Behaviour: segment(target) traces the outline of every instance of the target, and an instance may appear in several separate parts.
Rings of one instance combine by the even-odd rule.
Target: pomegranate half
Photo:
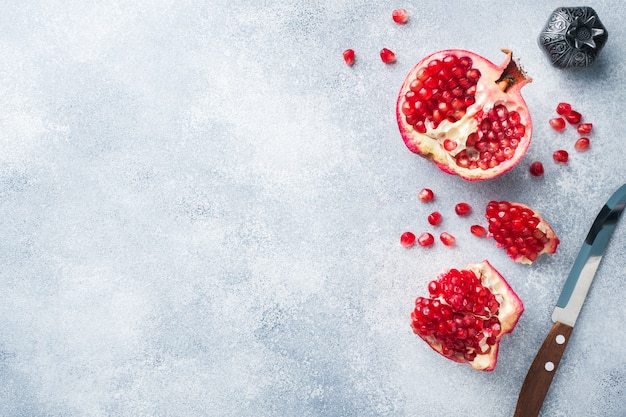
[[[422,59],[408,74],[401,88],[396,105],[396,116],[400,132],[406,146],[413,152],[430,160],[443,171],[460,176],[469,181],[491,179],[506,172],[517,164],[527,151],[532,135],[532,123],[528,108],[521,94],[521,88],[531,81],[513,59],[511,51],[503,50],[506,55],[504,62],[498,66],[481,56],[469,51],[452,49],[436,52]]]
[[[460,363],[467,363],[474,369],[491,372],[496,366],[500,341],[503,336],[513,330],[524,310],[523,303],[502,276],[487,260],[479,263],[469,265],[462,269],[450,269],[443,272],[428,284],[429,297],[417,297],[411,317],[411,325],[415,334],[422,338],[434,350],[447,358]]]

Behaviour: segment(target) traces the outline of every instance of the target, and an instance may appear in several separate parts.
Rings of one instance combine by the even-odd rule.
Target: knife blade
[[[592,225],[566,280],[552,316],[553,325],[532,363],[521,387],[515,412],[514,417],[534,417],[538,416],[572,332],[574,326],[598,268],[604,252],[615,229],[618,221],[626,205],[626,183],[611,196],[600,211]]]

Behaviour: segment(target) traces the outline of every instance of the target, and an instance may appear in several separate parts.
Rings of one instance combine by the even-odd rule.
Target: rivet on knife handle
[[[553,325],[553,326],[543,343],[530,367],[521,389],[520,392],[514,417],[536,417],[538,415],[564,351],[566,347],[573,329],[571,326],[558,322]]]

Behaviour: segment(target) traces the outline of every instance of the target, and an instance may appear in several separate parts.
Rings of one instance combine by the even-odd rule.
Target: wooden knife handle
[[[531,365],[521,388],[515,412],[514,417],[538,417],[541,408],[559,364],[560,360],[569,340],[573,327],[560,322],[556,322],[551,329],[543,343]]]

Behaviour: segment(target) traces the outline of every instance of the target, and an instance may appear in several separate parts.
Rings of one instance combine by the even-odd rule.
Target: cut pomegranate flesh
[[[565,150],[558,150],[553,153],[553,158],[555,162],[562,163],[567,163],[569,158],[569,153]]]
[[[348,49],[343,52],[343,56],[344,60],[347,65],[351,66],[354,64],[355,60],[355,51],[352,49]]]
[[[429,246],[433,244],[434,244],[434,237],[431,233],[425,232],[418,237],[418,241],[419,245],[424,246]]]
[[[455,210],[456,214],[460,216],[464,216],[468,215],[471,211],[471,207],[468,203],[462,202],[455,205]]]
[[[588,150],[590,146],[590,141],[589,139],[585,137],[581,137],[575,142],[574,147],[576,150],[580,152]]]
[[[467,180],[484,180],[500,175],[509,170],[519,162],[528,149],[532,132],[532,124],[528,108],[520,93],[521,88],[531,81],[512,59],[512,54],[508,50],[504,63],[499,66],[472,52],[460,50],[446,50],[434,53],[423,59],[410,71],[401,88],[396,105],[396,113],[399,129],[405,144],[411,151],[432,161],[445,172],[458,175]]]
[[[513,330],[524,310],[523,303],[499,272],[487,260],[476,264],[471,264],[462,269],[450,269],[443,272],[428,284],[429,297],[417,297],[411,316],[411,325],[414,332],[434,350],[447,358],[460,363],[467,363],[475,369],[483,371],[492,371],[497,363],[499,346],[502,337]]]
[[[442,216],[440,212],[435,211],[430,214],[429,215],[427,219],[430,224],[434,226],[438,226],[440,223],[442,219]]]
[[[388,64],[395,62],[396,60],[395,53],[390,50],[386,48],[383,48],[380,53],[381,60],[385,63]]]
[[[531,175],[535,176],[536,177],[542,176],[544,173],[544,168],[542,163],[538,161],[534,161],[530,166],[529,170]]]
[[[434,194],[432,190],[427,188],[423,188],[418,194],[418,197],[420,201],[424,202],[428,202],[433,200],[434,198]]]
[[[411,232],[407,231],[408,232],[403,233],[400,238],[401,245],[405,247],[410,247],[414,245],[416,238],[415,234]]]
[[[409,17],[408,12],[406,9],[397,9],[392,11],[392,17],[393,21],[399,24],[403,24],[407,22]]]
[[[488,222],[488,229],[498,246],[506,249],[507,255],[516,262],[530,264],[534,262],[541,253],[551,254],[555,252],[560,241],[550,226],[537,212],[524,204],[504,201],[490,201],[487,206],[485,216]]]
[[[564,119],[560,117],[556,117],[549,120],[549,123],[555,130],[560,131],[564,130],[566,126],[565,120]]]
[[[448,232],[444,232],[440,234],[440,239],[442,243],[446,246],[452,246],[455,244],[456,238]]]

